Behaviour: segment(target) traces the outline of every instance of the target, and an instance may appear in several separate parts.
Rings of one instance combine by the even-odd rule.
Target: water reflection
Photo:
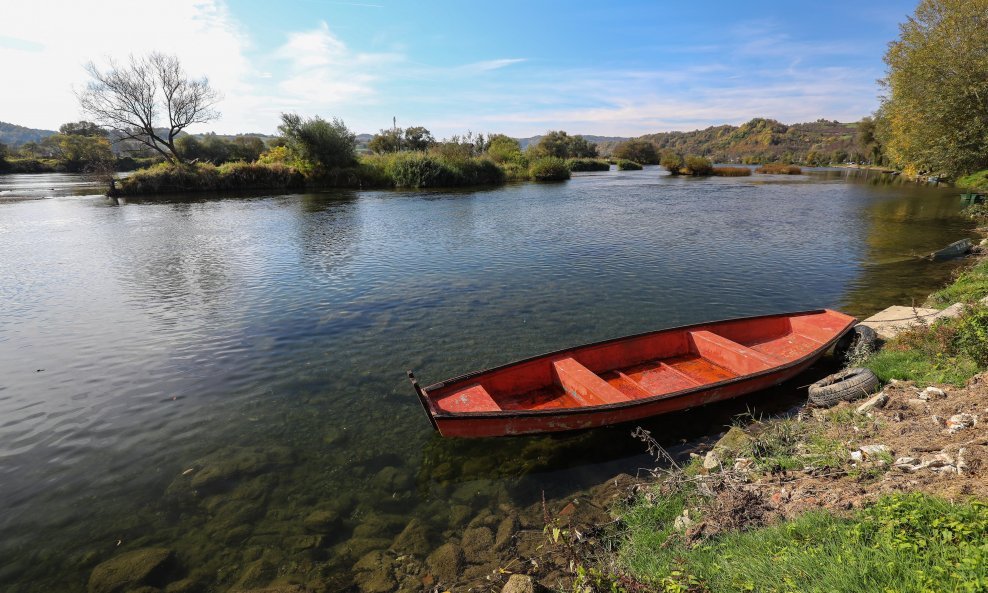
[[[451,192],[337,192],[271,197],[170,196],[111,206],[102,198],[67,198],[0,205],[0,398],[0,581],[6,591],[81,590],[93,566],[120,551],[154,545],[174,549],[187,576],[212,589],[260,587],[248,575],[302,575],[345,588],[349,570],[360,555],[387,547],[412,518],[420,518],[435,546],[475,515],[534,504],[542,495],[562,497],[619,471],[632,471],[648,462],[627,426],[570,434],[469,442],[442,440],[432,432],[402,373],[412,366],[427,382],[578,343],[708,319],[828,306],[865,313],[935,287],[950,268],[913,257],[959,238],[970,228],[952,192],[897,184],[871,185],[868,177],[828,171],[784,179],[675,179],[653,169],[580,176],[567,183]],[[681,456],[748,410],[776,414],[804,396],[797,388],[829,370],[823,365],[788,386],[743,400],[644,423],[663,444]],[[313,548],[304,548],[305,522],[315,510],[333,518],[333,529]]]

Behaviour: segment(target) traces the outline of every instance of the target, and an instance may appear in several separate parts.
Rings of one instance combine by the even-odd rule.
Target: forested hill
[[[57,132],[50,130],[33,129],[0,121],[0,143],[11,147],[23,144],[29,142],[38,142],[48,136],[56,134]]]
[[[661,149],[671,149],[682,154],[691,154],[705,156],[717,162],[764,162],[782,160],[797,162],[842,162],[846,160],[861,160],[866,151],[858,145],[856,130],[858,124],[824,120],[788,125],[770,119],[756,118],[740,126],[722,125],[689,132],[664,132],[644,135],[639,138],[651,141]],[[602,154],[609,154],[617,142],[599,142],[598,146]]]

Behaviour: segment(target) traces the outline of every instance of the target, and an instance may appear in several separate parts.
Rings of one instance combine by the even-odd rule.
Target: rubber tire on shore
[[[879,387],[880,382],[877,376],[870,370],[866,368],[850,368],[829,376],[809,386],[809,401],[812,405],[822,407],[830,407],[841,401],[854,401],[872,393]]]
[[[877,332],[870,327],[858,324],[842,336],[837,342],[834,347],[834,358],[843,363],[847,361],[848,355],[853,352],[872,351],[877,350],[878,340]]]

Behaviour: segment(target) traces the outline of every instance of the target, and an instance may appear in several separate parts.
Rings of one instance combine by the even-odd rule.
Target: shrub
[[[286,141],[286,145],[291,153],[298,161],[298,165],[304,168],[314,165],[319,165],[328,168],[352,166],[356,161],[356,136],[345,125],[342,120],[335,118],[330,123],[318,117],[305,119],[296,114],[282,114],[282,125],[278,127]]]
[[[506,162],[500,165],[507,181],[524,181],[530,179],[529,167],[527,163],[519,162]]]
[[[531,178],[537,181],[556,181],[569,179],[571,175],[566,163],[562,158],[554,157],[544,157],[535,160],[530,166],[529,171]]]
[[[684,165],[684,170],[686,174],[694,176],[707,176],[713,174],[713,165],[709,160],[703,157],[691,155],[685,158]]]
[[[571,172],[602,171],[610,171],[610,164],[606,161],[600,159],[584,158],[571,158],[566,160],[566,163]]]
[[[297,169],[281,164],[266,164],[239,161],[226,163],[218,167],[217,189],[237,190],[254,189],[295,189],[304,187],[305,183],[304,177]]]
[[[968,356],[983,367],[988,365],[988,307],[977,305],[967,310],[957,321],[955,342],[958,352]]]
[[[988,170],[982,170],[960,178],[957,180],[956,185],[961,188],[980,190],[988,190]]]
[[[800,166],[777,163],[771,163],[760,166],[754,172],[766,174],[777,174],[798,175],[802,173]]]
[[[498,184],[505,180],[505,171],[488,158],[446,158],[438,154],[419,152],[403,152],[365,157],[363,161],[369,168],[374,169],[394,187],[405,188],[443,187]],[[373,177],[368,181],[377,181]]]
[[[752,173],[751,169],[746,167],[713,167],[713,175],[718,176],[733,177],[750,176]]]
[[[663,153],[660,163],[662,167],[669,171],[671,175],[679,175],[684,164],[682,156],[677,153],[671,151],[667,151]]]
[[[642,170],[643,166],[636,162],[630,160],[624,159],[619,159],[617,163],[617,168],[622,171],[629,170]]]
[[[632,139],[621,143],[616,146],[613,151],[613,156],[619,159],[625,159],[644,164],[660,164],[658,151],[654,143],[641,139]]]

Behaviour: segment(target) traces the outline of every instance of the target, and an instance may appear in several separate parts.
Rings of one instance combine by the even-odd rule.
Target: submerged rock
[[[429,555],[426,562],[433,575],[440,581],[447,584],[453,583],[460,572],[463,562],[463,552],[460,547],[452,543],[446,543],[438,548]]]
[[[504,586],[501,593],[534,593],[534,584],[532,579],[530,576],[521,574],[513,574]]]
[[[429,549],[429,539],[428,530],[425,524],[417,518],[413,518],[406,526],[402,532],[396,538],[390,548],[398,552],[416,555],[421,558]]]
[[[335,530],[339,525],[341,520],[340,513],[334,510],[316,510],[306,516],[302,522],[307,532],[318,534],[328,534]]]
[[[486,527],[479,527],[465,530],[462,539],[462,544],[463,550],[469,562],[476,564],[484,562],[491,554],[494,544],[494,538],[490,529]]]
[[[88,593],[121,593],[125,591],[142,585],[155,584],[163,584],[164,577],[173,558],[172,551],[164,548],[144,548],[125,553],[104,562],[95,567],[90,576],[88,583]]]

